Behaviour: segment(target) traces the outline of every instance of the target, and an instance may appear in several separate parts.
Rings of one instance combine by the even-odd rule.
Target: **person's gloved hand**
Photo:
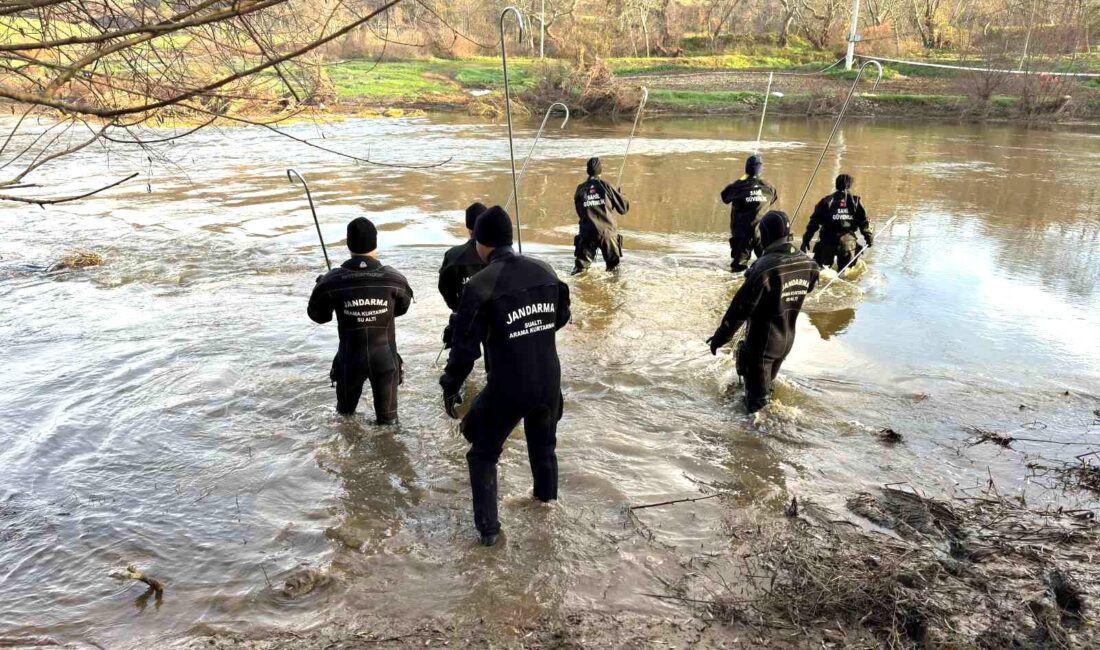
[[[717,336],[710,336],[706,341],[709,347],[712,354],[716,356],[717,352],[721,345],[717,340]]]
[[[809,254],[810,247],[808,243],[804,242],[803,242],[800,249],[802,253],[807,254]]]
[[[866,247],[870,248],[871,247],[873,246],[874,236],[873,234],[865,234],[864,239],[865,239]]]
[[[323,279],[324,275],[325,274],[322,274],[318,275],[315,281],[315,283],[318,283]]]
[[[442,340],[444,345],[444,349],[450,349],[452,345],[453,335],[453,331],[452,327],[449,323],[443,331]]]
[[[461,391],[457,391],[453,395],[449,395],[444,394],[444,404],[445,410],[448,416],[454,419],[459,419],[457,408],[462,402]]]

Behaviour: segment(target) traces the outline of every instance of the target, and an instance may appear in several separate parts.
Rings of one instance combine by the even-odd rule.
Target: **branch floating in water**
[[[674,504],[700,501],[720,497],[729,493],[724,492],[699,497],[679,499],[655,503],[632,506],[628,507],[631,511]]]
[[[111,572],[110,576],[119,579],[130,579],[142,582],[155,592],[156,597],[159,598],[163,595],[164,589],[164,583],[147,575],[133,564],[129,564],[123,569],[117,569]]]

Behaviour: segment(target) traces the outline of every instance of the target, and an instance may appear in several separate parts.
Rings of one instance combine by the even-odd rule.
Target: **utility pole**
[[[860,6],[860,0],[853,0],[851,14],[850,31],[848,41],[848,45],[845,63],[845,70],[851,70],[853,64],[855,44],[859,39],[857,34],[859,10]]]
[[[544,59],[544,47],[545,25],[545,0],[541,0],[540,19],[540,59]]]

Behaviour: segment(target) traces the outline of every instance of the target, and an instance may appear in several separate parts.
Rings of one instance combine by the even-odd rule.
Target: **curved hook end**
[[[503,40],[504,20],[505,16],[510,12],[514,14],[519,32],[519,37],[522,41],[526,30],[524,20],[522,14],[518,8],[514,6],[507,6],[501,11],[500,18],[500,27],[501,37]]]
[[[560,107],[564,111],[565,115],[562,123],[559,128],[564,129],[568,122],[570,118],[570,111],[568,107],[565,103],[561,102],[555,102],[549,107],[548,112],[552,111],[555,107]]]
[[[879,84],[882,79],[884,71],[880,61],[873,59],[869,59],[861,66],[857,75],[857,80],[861,77],[865,68],[869,65],[875,65],[877,72],[877,76],[872,88],[872,92],[876,91]]]

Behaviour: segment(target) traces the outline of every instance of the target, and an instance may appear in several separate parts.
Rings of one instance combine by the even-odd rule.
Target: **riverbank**
[[[819,72],[836,61],[815,60],[805,53],[795,56],[709,56],[656,59],[610,59],[604,62],[614,85],[627,91],[644,85],[650,90],[647,112],[678,116],[751,114],[760,112],[770,72],[775,72],[768,111],[778,115],[834,115],[850,88],[854,73],[838,68]],[[1009,121],[1100,121],[1100,85],[1091,80],[1002,75],[998,76],[898,64],[885,66],[878,86],[864,85],[847,111],[850,116]],[[503,111],[503,76],[497,59],[478,58],[458,60],[433,59],[410,61],[377,62],[373,60],[342,61],[327,66],[336,112],[357,114],[403,111],[461,112],[484,117],[498,117]],[[571,63],[518,58],[509,65],[514,99],[534,114],[553,98],[577,105],[586,89],[570,81]]]
[[[457,623],[446,618],[416,622],[370,619],[303,632],[274,631],[250,635],[214,631],[179,643],[188,649],[249,650],[446,646],[450,647],[585,648],[655,647],[766,647],[783,648],[861,647],[1085,648],[1100,644],[1094,609],[1100,590],[1100,570],[1092,558],[1100,533],[1094,510],[1035,507],[1000,495],[992,483],[985,490],[952,499],[932,499],[895,486],[848,496],[845,512],[835,512],[811,502],[792,501],[783,517],[761,513],[751,519],[728,502],[724,526],[731,542],[728,552],[693,554],[685,548],[679,563],[691,571],[648,597],[681,606],[678,616],[645,616],[629,613],[576,610],[507,624]],[[631,529],[640,534],[653,536],[639,514],[626,510]],[[663,508],[692,508],[691,503],[672,503]],[[645,515],[651,522],[662,515]]]

